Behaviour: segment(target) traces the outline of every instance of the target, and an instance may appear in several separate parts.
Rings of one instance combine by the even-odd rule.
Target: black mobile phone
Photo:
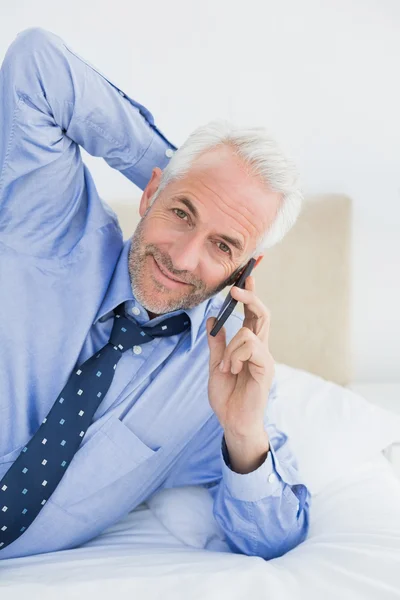
[[[238,301],[232,297],[230,291],[226,297],[222,306],[217,316],[217,319],[209,335],[216,336],[218,332],[224,324],[229,316],[232,312],[236,305]],[[240,275],[238,277],[234,285],[240,288],[245,289],[245,282],[246,278],[250,275],[253,269],[257,259],[251,258]]]

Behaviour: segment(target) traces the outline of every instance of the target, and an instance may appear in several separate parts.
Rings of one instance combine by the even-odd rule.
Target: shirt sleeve
[[[29,248],[34,253],[35,246],[42,251],[44,242],[52,237],[54,253],[60,244],[67,252],[65,237],[70,237],[69,244],[72,248],[84,230],[86,213],[91,210],[90,199],[96,195],[93,181],[81,158],[80,146],[91,155],[102,158],[140,188],[144,189],[155,166],[165,169],[176,147],[172,145],[155,125],[153,116],[148,110],[75,52],[58,36],[42,28],[34,27],[20,32],[7,51],[0,69],[0,220],[1,237],[12,246],[18,245],[23,238],[29,237],[29,247],[25,239],[23,249]]]
[[[282,555],[302,542],[308,534],[311,495],[301,479],[294,456],[290,448],[288,437],[272,423],[265,423],[265,429],[269,437],[270,449],[263,463],[255,470],[246,474],[235,473],[230,467],[229,457],[222,430],[216,417],[212,417],[187,447],[184,454],[165,483],[165,487],[175,487],[185,485],[202,485],[208,489],[213,499],[213,516],[224,532],[229,547],[236,553],[258,556],[268,560]],[[270,394],[270,402],[274,397],[276,385],[274,381]]]

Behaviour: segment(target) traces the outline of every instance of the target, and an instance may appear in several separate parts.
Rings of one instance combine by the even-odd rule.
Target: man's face
[[[193,307],[213,296],[226,287],[231,276],[249,259],[265,231],[275,218],[281,199],[281,195],[268,189],[265,185],[247,172],[243,162],[234,155],[230,147],[222,146],[202,154],[194,163],[185,177],[171,182],[161,192],[147,214],[143,217],[159,184],[162,171],[154,169],[152,178],[143,193],[140,209],[141,220],[134,233],[129,254],[128,265],[133,294],[151,316]],[[182,283],[173,282],[161,273],[160,268],[176,279],[180,279]],[[196,217],[185,202],[189,202],[196,212]],[[233,240],[240,244],[241,248],[235,247]]]

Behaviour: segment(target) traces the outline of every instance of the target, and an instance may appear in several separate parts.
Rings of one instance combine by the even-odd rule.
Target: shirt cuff
[[[223,479],[231,496],[239,500],[246,501],[257,501],[274,494],[281,486],[280,478],[275,467],[275,460],[274,451],[271,444],[267,456],[262,464],[255,470],[246,474],[235,473],[231,468],[228,452],[224,435],[223,434],[221,443],[220,452]]]

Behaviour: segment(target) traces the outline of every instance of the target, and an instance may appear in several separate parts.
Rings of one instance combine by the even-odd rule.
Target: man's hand
[[[269,351],[269,339],[270,314],[267,308],[256,295],[254,276],[247,276],[244,290],[234,286],[231,290],[232,297],[243,303],[245,316],[242,327],[226,347],[226,332],[223,326],[215,337],[209,335],[216,319],[211,316],[206,324],[210,352],[208,392],[210,404],[224,430],[226,440],[266,440],[266,434],[264,428],[264,418],[267,401],[275,370],[275,362]],[[223,370],[219,370],[221,361],[223,361]]]

